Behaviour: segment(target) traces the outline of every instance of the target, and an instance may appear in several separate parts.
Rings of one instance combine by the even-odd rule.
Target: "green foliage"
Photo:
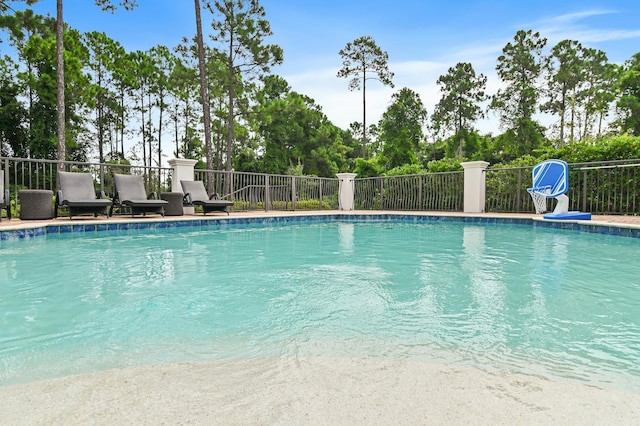
[[[564,141],[565,121],[568,110],[573,109],[572,117],[569,127],[571,130],[570,140],[574,141],[574,135],[575,125],[573,117],[576,117],[575,111],[579,85],[582,79],[582,74],[583,62],[580,54],[582,47],[580,43],[574,40],[563,40],[551,49],[551,53],[548,59],[550,67],[549,77],[547,82],[549,98],[548,102],[541,106],[541,111],[546,111],[559,116],[560,120],[560,141]]]
[[[356,160],[355,167],[353,171],[359,178],[381,176],[383,172],[383,168],[378,164],[377,158],[370,159],[366,159],[358,158]]]
[[[640,137],[628,135],[622,135],[605,138],[601,140],[591,140],[569,144],[558,148],[550,148],[543,151],[538,155],[538,159],[558,158],[571,163],[576,163],[630,159],[636,159],[640,158]]]
[[[463,170],[460,164],[460,159],[452,158],[442,158],[444,159],[431,161],[427,165],[427,170],[431,173],[443,172],[458,171]]]
[[[626,63],[625,68],[620,79],[619,84],[621,95],[617,105],[622,114],[620,122],[620,127],[623,132],[628,132],[635,136],[640,136],[640,52],[638,52]]]
[[[321,203],[320,200],[298,200],[296,203],[296,210],[331,210],[336,208],[324,199]],[[234,205],[233,209],[237,211],[247,211],[251,209],[258,210],[264,210],[266,205],[262,201],[251,205],[245,201],[234,201]],[[291,210],[292,206],[291,202],[283,201],[272,201],[270,207],[271,210],[275,210],[282,211]]]
[[[383,164],[386,169],[390,169],[407,164],[417,164],[423,138],[422,128],[426,119],[427,113],[418,94],[407,88],[403,88],[392,96],[392,103],[384,113],[378,126],[380,130],[379,140],[382,144],[382,150],[378,161]]]
[[[470,158],[475,153],[479,152],[482,142],[482,137],[475,132],[469,132],[463,129],[445,140],[446,146],[446,156],[452,158],[456,157],[461,158]]]
[[[298,163],[294,165],[295,164],[290,164],[285,173],[288,176],[304,176],[303,171],[303,166],[298,160]]]
[[[334,208],[330,203],[324,200],[321,203],[320,200],[297,200],[296,203],[296,210],[330,210]]]
[[[252,90],[252,83],[259,76],[269,72],[271,66],[281,64],[283,60],[283,51],[279,46],[265,43],[267,37],[272,35],[270,24],[264,17],[265,13],[264,9],[257,0],[216,0],[205,5],[215,17],[212,23],[213,33],[210,38],[221,46],[219,56],[227,72],[224,76],[223,86],[225,87],[227,109],[226,124],[228,131],[226,137],[226,169],[231,170],[233,153],[234,135],[236,128],[235,116],[247,110],[245,99],[240,96]]]
[[[247,147],[238,150],[233,160],[234,170],[238,171],[258,173],[266,173],[266,170],[264,168],[264,162],[257,158],[255,154],[255,151]],[[202,169],[206,168],[206,164],[202,161],[202,167],[197,167]]]
[[[269,173],[284,174],[291,164],[303,164],[303,174],[329,177],[335,175],[345,161],[344,155],[347,149],[342,143],[342,132],[330,123],[325,115],[312,99],[294,92],[281,92],[288,89],[288,85],[276,84],[278,80],[272,78],[267,80],[264,91],[259,98],[263,101],[255,107],[256,115],[252,123],[257,130],[260,142],[264,146],[263,169]]]
[[[105,11],[113,13],[117,9],[117,5],[111,0],[95,0],[95,4]],[[137,0],[120,0],[118,4],[122,7],[127,10],[131,10],[137,6]]]
[[[404,175],[423,174],[429,172],[423,168],[421,164],[404,164],[406,165],[398,166],[387,171],[382,175],[387,176],[397,176]]]
[[[517,167],[532,166],[547,159],[558,159],[563,160],[570,164],[592,162],[598,162],[614,160],[636,159],[640,159],[640,137],[625,135],[620,135],[596,140],[595,139],[564,145],[560,147],[547,147],[543,149],[537,150],[534,153],[500,162],[491,163],[491,167],[497,168],[502,167]]]
[[[545,58],[540,53],[546,42],[537,32],[518,31],[496,62],[502,89],[492,99],[492,107],[499,115],[505,133],[495,135],[481,135],[473,129],[474,121],[485,113],[478,106],[484,98],[486,78],[476,74],[471,63],[459,62],[438,80],[443,95],[430,120],[430,143],[426,145],[424,132],[427,115],[417,93],[406,87],[395,93],[381,121],[367,127],[364,119],[345,131],[333,125],[312,98],[292,91],[286,79],[269,73],[269,68],[282,60],[281,48],[264,43],[271,30],[258,0],[218,0],[205,3],[214,12],[213,42],[203,48],[206,55],[205,84],[211,97],[208,110],[213,118],[207,129],[214,134],[211,165],[220,170],[228,159],[235,170],[282,174],[333,176],[338,172],[356,172],[360,177],[460,170],[459,161],[482,160],[495,164],[530,164],[546,158],[561,158],[571,163],[640,157],[638,146],[640,100],[640,52],[622,66],[609,64],[604,52],[582,47],[578,41],[563,40]],[[83,34],[67,26],[65,32],[66,159],[85,160],[96,151],[99,160],[129,159],[150,165],[162,163],[166,149],[166,134],[171,136],[174,155],[199,160],[198,168],[204,168],[203,156],[210,157],[200,136],[203,130],[195,42],[187,39],[172,49],[160,45],[144,52],[127,52],[119,43],[96,31]],[[6,31],[3,41],[15,49],[15,57],[0,59],[0,133],[2,137],[1,155],[56,159],[57,132],[56,97],[55,19],[34,14],[32,10],[6,10],[0,14],[0,27]],[[348,77],[350,90],[365,89],[366,77],[380,78],[384,84],[392,85],[387,56],[370,37],[360,37],[341,50],[343,65],[339,77]],[[549,100],[544,109],[567,122],[546,129],[534,120],[542,94]],[[93,2],[108,9],[119,5],[129,9],[136,2],[128,0],[99,0]],[[601,138],[603,128],[629,135]],[[608,127],[610,107],[615,106],[618,120]],[[126,140],[140,141],[130,153],[124,151]],[[542,76],[548,76],[543,94],[540,84]],[[229,59],[230,50],[238,54]]]
[[[19,100],[20,92],[20,88],[15,79],[15,66],[9,58],[2,58],[0,61],[0,134],[3,138],[0,142],[0,156],[6,156],[13,155],[19,157],[27,157],[28,153],[28,131],[21,125],[25,122],[28,112]]]
[[[483,118],[484,114],[480,104],[487,99],[485,92],[487,77],[482,74],[476,76],[475,71],[471,63],[458,63],[455,68],[449,68],[448,73],[439,77],[437,82],[443,95],[435,108],[432,118],[433,127],[438,131],[443,130],[453,131],[456,135],[462,132],[468,133],[472,131],[474,122],[479,118]]]
[[[506,88],[501,89],[493,96],[490,107],[500,114],[501,125],[512,131],[508,141],[511,145],[510,149],[515,152],[516,156],[528,153],[533,148],[537,147],[541,136],[539,126],[533,121],[533,117],[538,107],[538,100],[541,94],[536,84],[541,74],[543,62],[542,50],[546,44],[546,39],[536,32],[520,30],[515,34],[513,42],[508,43],[503,49],[503,53],[498,59],[496,69],[498,76],[506,84]]]

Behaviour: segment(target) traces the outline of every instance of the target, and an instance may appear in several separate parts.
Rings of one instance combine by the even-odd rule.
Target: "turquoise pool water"
[[[277,226],[266,224],[209,229],[191,228],[49,236],[23,241],[3,241],[0,257],[0,384],[4,385],[116,367],[169,362],[283,356],[327,356],[406,359],[457,363],[489,369],[524,372],[573,379],[640,392],[640,245],[637,239],[546,229],[520,225],[479,225],[459,223],[406,223],[393,221],[319,222]]]

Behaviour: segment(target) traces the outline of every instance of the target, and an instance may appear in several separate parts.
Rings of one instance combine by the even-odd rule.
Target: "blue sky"
[[[274,34],[267,42],[280,45],[284,51],[284,64],[271,70],[287,79],[294,90],[312,97],[334,124],[346,129],[350,123],[362,119],[362,92],[349,92],[347,79],[335,77],[342,63],[338,53],[348,42],[365,35],[373,37],[379,47],[389,53],[389,68],[394,74],[395,89],[371,82],[367,90],[367,123],[377,122],[387,107],[393,93],[406,86],[418,93],[430,114],[440,98],[436,80],[458,62],[470,62],[478,73],[488,76],[488,94],[494,94],[500,84],[495,74],[496,60],[502,49],[520,29],[538,31],[547,38],[549,47],[564,39],[578,40],[585,46],[604,50],[611,62],[622,63],[640,50],[640,1],[636,0],[530,0],[455,1],[414,0],[261,0]],[[183,36],[192,37],[195,32],[194,4],[192,0],[138,0],[138,8],[130,12],[119,10],[113,14],[103,12],[90,0],[64,0],[66,23],[81,31],[103,31],[130,50],[144,50],[159,44],[171,47],[177,45]],[[42,0],[34,8],[41,13],[55,14],[55,0]],[[496,117],[478,122],[478,129],[487,132],[498,132]],[[203,11],[203,25],[207,31],[212,18]]]

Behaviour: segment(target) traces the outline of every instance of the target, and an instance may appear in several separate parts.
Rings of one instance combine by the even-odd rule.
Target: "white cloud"
[[[436,82],[438,78],[460,62],[468,62],[472,64],[477,74],[483,73],[487,78],[486,94],[493,95],[504,85],[497,76],[495,69],[497,59],[505,45],[512,40],[514,32],[503,38],[494,34],[488,35],[487,39],[471,40],[463,45],[443,47],[443,53],[437,57],[426,60],[413,60],[389,63],[389,69],[394,72],[395,89],[387,87],[378,82],[372,81],[367,85],[367,124],[378,122],[387,108],[393,94],[405,86],[418,93],[430,115],[442,95]],[[362,122],[362,91],[349,91],[348,86],[348,79],[336,77],[339,67],[316,68],[310,72],[292,73],[283,76],[291,85],[294,90],[312,97],[334,124],[344,129],[348,128],[351,122]],[[541,36],[548,39],[547,49],[564,39],[575,39],[586,45],[619,40],[631,40],[640,37],[640,29],[606,29],[606,24],[590,25],[584,21],[618,13],[612,10],[590,9],[572,13],[564,14],[524,24],[518,27],[540,32]],[[498,118],[493,114],[475,124],[482,133],[500,133]],[[323,61],[315,61],[316,66],[319,62],[330,62],[328,58]]]
[[[462,60],[453,60],[448,62],[422,61],[409,61],[389,64],[389,69],[394,72],[394,88],[387,87],[376,81],[369,81],[366,92],[367,116],[367,124],[377,123],[388,107],[393,94],[405,87],[417,92],[430,115],[441,96],[437,81],[440,76],[447,73],[448,69]],[[293,90],[311,97],[322,109],[332,123],[343,129],[348,129],[351,122],[362,122],[362,90],[350,91],[348,87],[348,79],[336,77],[339,68],[326,68],[303,73],[282,76],[289,82]],[[484,123],[477,123],[484,132],[498,132],[497,120],[491,119]],[[493,89],[498,85],[497,78],[493,69],[483,72],[488,76],[489,80],[487,93],[493,93]],[[484,60],[483,63],[495,64],[495,56],[490,60]]]
[[[578,41],[583,44],[600,43],[604,42],[630,40],[640,37],[640,29],[617,29],[603,28],[601,24],[596,28],[586,25],[583,21],[588,18],[599,17],[606,15],[612,15],[620,13],[612,10],[586,10],[579,12],[557,16],[530,24],[530,28],[535,28],[542,36],[547,38],[549,46],[552,46],[563,40],[569,39]]]

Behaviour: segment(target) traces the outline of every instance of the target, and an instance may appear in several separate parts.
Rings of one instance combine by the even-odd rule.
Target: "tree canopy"
[[[628,143],[621,135],[640,136],[640,52],[621,65],[610,63],[605,52],[583,46],[578,40],[563,40],[550,47],[543,36],[530,30],[518,30],[496,61],[499,90],[488,94],[487,76],[476,72],[471,62],[453,63],[437,81],[441,96],[432,112],[426,110],[416,89],[407,86],[392,95],[387,108],[378,121],[367,124],[366,93],[370,79],[392,87],[394,74],[389,70],[388,55],[367,35],[348,43],[340,52],[342,67],[336,77],[349,79],[349,90],[363,90],[363,120],[343,130],[331,123],[318,103],[306,94],[292,90],[290,83],[272,70],[285,59],[281,47],[269,43],[271,31],[266,12],[257,0],[231,0],[203,1],[202,25],[210,25],[212,35],[200,44],[195,36],[187,34],[177,46],[157,45],[142,51],[129,51],[107,34],[96,32],[81,33],[66,23],[62,29],[64,67],[57,65],[57,19],[36,14],[27,6],[34,1],[0,1],[0,25],[3,54],[0,58],[0,156],[59,159],[57,141],[64,140],[65,160],[125,161],[150,167],[160,165],[171,155],[196,159],[203,168],[278,173],[297,172],[326,176],[347,171],[369,174],[397,173],[402,171],[445,170],[466,159],[481,159],[500,164],[524,156],[536,156],[573,145],[597,145],[613,138]],[[478,120],[494,113],[502,123],[499,134],[482,134],[476,129]],[[136,1],[98,0],[93,2],[105,11],[136,6]],[[633,149],[609,151],[613,155],[633,155]],[[56,90],[63,87],[64,101],[60,108]],[[64,72],[64,85],[57,81],[58,70]],[[64,112],[64,126],[57,123],[58,113]],[[541,124],[540,115],[550,118],[552,123]],[[64,127],[63,139],[56,135]]]

